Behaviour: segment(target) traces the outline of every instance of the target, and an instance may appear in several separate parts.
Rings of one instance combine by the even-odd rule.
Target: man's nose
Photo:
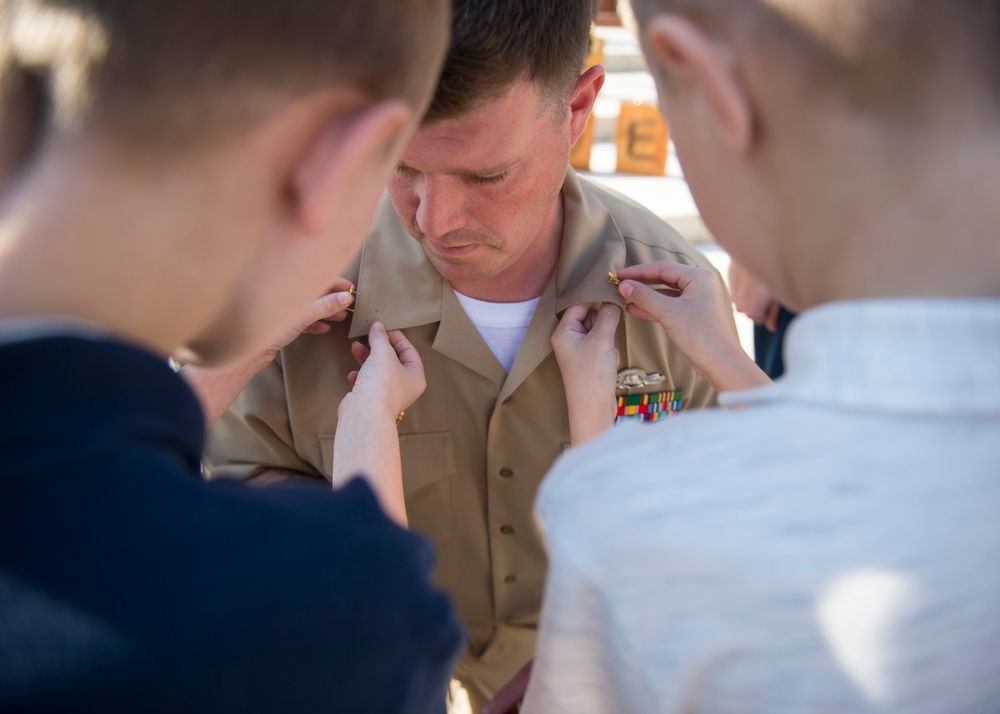
[[[452,182],[426,180],[418,194],[418,204],[416,214],[417,227],[423,235],[433,239],[437,239],[465,226],[465,220],[461,193],[455,186],[447,185]]]

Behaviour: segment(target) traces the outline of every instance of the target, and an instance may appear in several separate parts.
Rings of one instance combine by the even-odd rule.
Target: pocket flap
[[[400,435],[400,443],[404,488],[406,493],[453,475],[455,471],[455,465],[452,432],[432,432]]]
[[[400,439],[404,492],[409,492],[455,474],[455,467],[452,432],[433,432],[400,435]],[[317,438],[320,446],[323,470],[328,479],[332,476],[334,434],[318,434]]]

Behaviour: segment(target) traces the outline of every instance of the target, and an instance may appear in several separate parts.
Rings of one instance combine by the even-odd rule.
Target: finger
[[[388,333],[388,339],[392,347],[395,351],[400,363],[409,368],[413,368],[422,369],[422,361],[417,350],[401,331],[395,330]]]
[[[356,384],[359,374],[359,370],[354,370],[349,373],[347,378],[350,385],[353,388]]]
[[[589,304],[579,304],[568,307],[559,322],[557,327],[552,336],[551,341],[553,345],[569,339],[570,343],[580,338],[578,336],[587,334],[587,329],[583,322],[587,315],[590,309]]]
[[[360,342],[354,342],[351,346],[351,352],[360,366],[363,366],[367,360],[371,355],[371,350]]]
[[[349,317],[350,313],[345,306],[345,309],[330,316],[321,321],[320,323],[332,325],[334,323],[339,323],[345,321]]]
[[[751,319],[756,324],[764,324],[766,320],[766,314],[762,310],[756,309],[751,309],[747,309],[742,311],[744,315]]]
[[[384,324],[376,320],[372,325],[369,332],[368,339],[369,347],[372,354],[388,356],[392,349]]]
[[[780,303],[772,302],[767,311],[765,322],[766,327],[771,333],[775,333],[778,331],[781,309]]]
[[[325,322],[321,321],[319,322],[315,322],[308,326],[304,331],[306,333],[315,335],[324,334],[328,332],[332,329],[331,325]]]
[[[617,271],[617,277],[623,281],[630,280],[646,283],[660,282],[681,289],[692,281],[702,269],[669,261],[659,261],[651,263],[627,267]]]
[[[584,303],[570,306],[565,312],[561,321],[568,326],[579,327],[584,325],[584,321],[591,309],[590,304]]]
[[[596,315],[591,333],[602,339],[613,341],[617,328],[621,318],[621,310],[617,305],[610,303],[606,303],[601,306]]]
[[[626,306],[626,312],[631,316],[644,320],[652,322],[658,322],[658,320],[651,314],[634,304],[630,304]]]
[[[643,283],[629,280],[622,283],[618,288],[628,304],[636,305],[652,316],[657,321],[663,323],[663,319],[667,316],[671,302],[678,298],[663,295]]]
[[[353,301],[354,297],[348,292],[339,291],[326,294],[316,299],[312,304],[303,321],[307,324],[312,324],[321,320],[342,319],[345,315],[346,309]]]

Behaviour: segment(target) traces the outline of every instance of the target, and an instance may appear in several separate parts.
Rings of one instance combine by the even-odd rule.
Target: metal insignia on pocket
[[[633,389],[642,388],[662,383],[667,379],[663,374],[656,372],[648,373],[644,370],[637,368],[626,368],[619,371],[617,378],[617,389]]]

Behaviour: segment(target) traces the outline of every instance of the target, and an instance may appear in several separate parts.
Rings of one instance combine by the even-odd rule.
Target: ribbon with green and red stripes
[[[683,408],[683,394],[682,390],[660,392],[617,397],[617,415],[616,422],[625,419],[635,419],[643,421],[657,421],[679,411]]]

